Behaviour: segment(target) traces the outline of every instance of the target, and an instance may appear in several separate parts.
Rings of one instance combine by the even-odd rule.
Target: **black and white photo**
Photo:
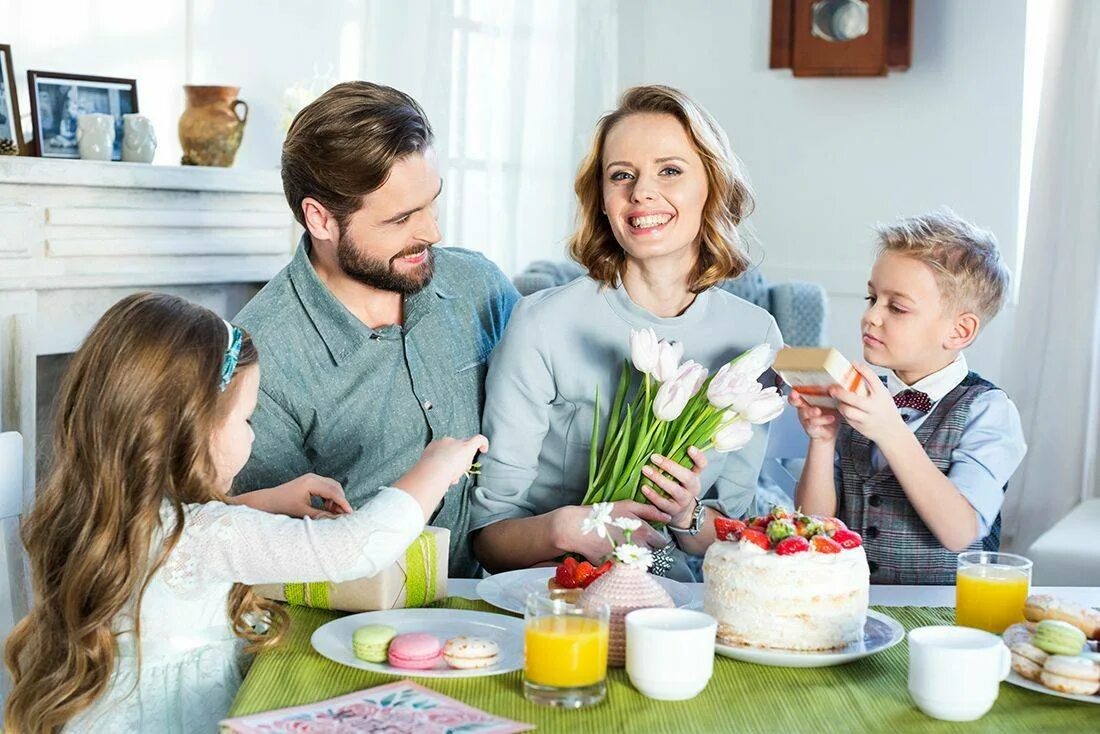
[[[79,158],[77,143],[77,119],[81,114],[104,113],[114,116],[116,132],[112,160],[121,160],[123,114],[138,112],[136,81],[129,79],[53,73],[31,70],[28,74],[31,107],[35,130],[35,154],[43,157],[66,158]]]

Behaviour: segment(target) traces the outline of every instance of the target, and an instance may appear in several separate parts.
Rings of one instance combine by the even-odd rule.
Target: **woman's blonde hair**
[[[740,276],[750,265],[737,227],[752,211],[754,204],[752,193],[733,154],[726,134],[710,114],[681,91],[662,85],[632,87],[624,92],[616,109],[601,118],[597,124],[592,147],[579,168],[575,182],[575,191],[578,198],[578,225],[568,244],[572,258],[585,267],[593,278],[611,286],[618,285],[625,262],[625,253],[615,238],[607,218],[603,212],[603,160],[607,135],[615,125],[630,115],[641,113],[669,114],[680,122],[702,161],[708,182],[708,193],[702,214],[699,256],[691,276],[689,290],[698,293],[725,279]]]
[[[17,624],[6,644],[5,661],[15,682],[4,710],[5,732],[56,732],[106,691],[117,654],[114,620],[124,611],[132,613],[134,639],[140,639],[140,606],[146,586],[180,539],[186,504],[228,499],[218,487],[210,439],[231,408],[238,379],[220,393],[221,370],[229,339],[225,323],[214,312],[170,295],[141,293],[125,298],[106,312],[74,355],[60,387],[55,418],[52,467],[21,530],[32,570],[35,603],[30,614]],[[287,623],[286,612],[237,583],[226,600],[235,633],[257,648],[276,644]],[[160,548],[152,547],[154,535],[161,529],[161,506],[167,500],[174,519]],[[245,621],[247,614],[271,615],[272,631],[260,637]],[[243,336],[237,370],[257,362],[258,354],[249,337]]]

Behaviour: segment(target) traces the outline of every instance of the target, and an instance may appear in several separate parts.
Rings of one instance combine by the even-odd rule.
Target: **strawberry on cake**
[[[861,640],[867,612],[869,589],[869,570],[860,535],[847,529],[839,520],[792,513],[777,507],[769,515],[745,520],[715,519],[717,541],[709,547],[703,563],[705,611],[718,620],[717,637],[722,644],[806,651],[838,649]]]
[[[597,567],[587,561],[578,562],[573,556],[566,556],[563,561],[556,568],[555,575],[548,580],[548,588],[553,596],[575,603],[579,600],[581,592],[602,575],[611,569],[612,565],[610,560]]]

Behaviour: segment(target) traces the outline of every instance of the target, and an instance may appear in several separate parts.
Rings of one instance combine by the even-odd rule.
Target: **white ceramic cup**
[[[112,157],[115,138],[115,121],[112,115],[101,113],[80,114],[77,119],[77,142],[81,159],[109,161]]]
[[[150,163],[154,156],[157,145],[157,140],[151,120],[146,116],[134,113],[123,114],[123,135],[121,157],[123,161],[130,162]]]
[[[626,654],[626,670],[634,687],[647,697],[659,700],[685,700],[695,697],[705,688],[713,673],[717,621],[706,613],[684,609],[650,608],[631,611],[625,618],[627,647]]]
[[[909,653],[908,690],[918,708],[930,717],[951,721],[974,721],[989,711],[998,696],[1000,684],[1009,674],[1011,666],[1011,653],[998,636],[976,629],[953,626],[930,626],[914,629],[908,633]]]

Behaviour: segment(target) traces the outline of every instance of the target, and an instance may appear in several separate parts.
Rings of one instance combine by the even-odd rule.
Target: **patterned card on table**
[[[384,732],[388,734],[508,734],[532,730],[535,726],[498,717],[472,707],[407,680],[403,680],[320,702],[224,720],[220,724],[221,734],[323,734]]]

